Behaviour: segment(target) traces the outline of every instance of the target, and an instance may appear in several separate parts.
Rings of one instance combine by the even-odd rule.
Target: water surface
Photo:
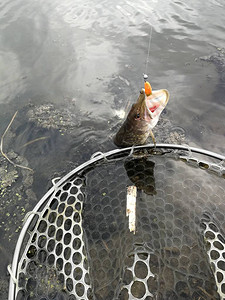
[[[31,184],[26,186],[34,191],[36,198],[29,199],[26,205],[26,211],[30,210],[51,184],[49,180],[57,175],[62,175],[89,158],[96,151],[105,151],[114,147],[111,139],[121,121],[117,112],[126,108],[129,102],[136,101],[140,89],[143,85],[142,75],[145,71],[149,40],[149,32],[152,25],[152,34],[150,54],[147,72],[153,89],[166,88],[170,91],[171,97],[166,112],[162,117],[170,120],[174,127],[180,127],[185,131],[187,143],[223,154],[225,149],[225,111],[224,98],[225,86],[222,80],[224,70],[218,69],[216,64],[199,59],[219,51],[225,46],[224,35],[224,4],[222,0],[198,1],[190,1],[186,3],[179,1],[120,1],[75,1],[67,0],[63,2],[58,0],[51,1],[5,0],[0,5],[0,125],[1,136],[14,113],[18,110],[18,114],[9,132],[4,145],[7,152],[12,150],[27,161],[27,163],[34,171]],[[8,218],[4,215],[0,230],[1,237],[1,257],[3,282],[6,277],[6,265],[10,263],[18,232],[14,233],[10,243],[7,238],[11,231],[5,231]],[[60,130],[60,121],[55,128],[43,128],[40,123],[29,120],[29,110],[34,111],[41,106],[47,108],[52,105],[51,116],[66,121],[68,113],[68,123],[64,130]],[[21,185],[20,178],[26,174],[18,172],[19,177],[11,186],[11,194],[16,185]],[[41,137],[47,138],[23,147],[28,142]],[[7,210],[5,199],[1,199],[5,214]],[[14,217],[20,221],[21,217],[17,211]]]

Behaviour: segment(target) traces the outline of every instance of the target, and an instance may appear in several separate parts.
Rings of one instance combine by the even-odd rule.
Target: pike
[[[151,136],[154,144],[156,145],[155,137],[152,130],[158,122],[160,115],[167,104],[169,99],[169,94],[168,90],[164,89],[152,91],[150,83],[145,80],[145,89],[142,89],[136,103],[132,105],[131,109],[125,121],[117,133],[114,139],[115,145],[119,147],[127,147],[135,145],[141,145],[146,143],[149,136]],[[147,79],[145,74],[143,78]]]
[[[152,34],[152,26],[150,26],[149,39],[148,50],[145,69],[144,79],[145,83],[144,84],[145,88],[141,90],[138,98],[136,103],[132,105],[131,109],[125,121],[117,133],[114,139],[115,145],[119,147],[127,147],[137,145],[142,145],[146,143],[149,136],[149,134],[152,138],[154,145],[156,145],[156,141],[152,130],[158,122],[160,115],[167,104],[169,99],[169,92],[165,89],[153,91],[149,82],[147,81],[148,77],[146,74],[149,60],[151,44]]]

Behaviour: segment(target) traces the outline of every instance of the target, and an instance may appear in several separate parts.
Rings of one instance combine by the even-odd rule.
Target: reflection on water
[[[219,52],[224,46],[224,3],[220,0],[211,0],[207,2],[191,1],[186,3],[179,1],[143,1],[135,2],[128,0],[122,3],[106,1],[42,1],[15,0],[0,2],[0,109],[0,136],[3,133],[15,111],[20,111],[4,143],[8,154],[12,150],[12,157],[24,161],[34,169],[32,185],[38,196],[43,195],[49,185],[49,179],[57,175],[61,175],[90,157],[93,152],[106,150],[113,147],[111,139],[120,120],[116,116],[116,111],[124,110],[128,104],[136,100],[136,96],[142,85],[142,74],[145,70],[150,24],[153,30],[148,73],[153,89],[166,88],[170,91],[171,99],[163,117],[163,124],[171,124],[183,128],[187,134],[187,143],[223,153],[224,151],[225,124],[224,119],[225,108],[224,103],[224,67],[217,68],[218,60],[204,61],[199,58]],[[27,111],[44,106],[52,105],[51,115],[59,119],[68,113],[68,130],[60,133],[60,128],[43,129],[43,124],[38,123],[37,119],[30,121]],[[22,175],[10,186],[11,194],[15,188],[21,189]],[[164,141],[163,128],[159,126],[155,131],[159,141]],[[48,138],[21,148],[26,143],[43,136]],[[26,210],[32,209],[34,203],[28,199]],[[1,235],[5,235],[4,226],[1,222]],[[11,244],[11,254],[14,248],[16,237]],[[1,205],[6,205],[1,198]]]
[[[137,188],[144,191],[147,195],[154,195],[156,194],[155,183],[154,171],[155,163],[145,158],[138,159],[126,160],[124,165],[127,172],[127,175]]]

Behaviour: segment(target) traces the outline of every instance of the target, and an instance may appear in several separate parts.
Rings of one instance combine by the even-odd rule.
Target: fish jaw
[[[125,121],[116,135],[114,139],[115,145],[119,147],[126,147],[136,145],[141,145],[145,144],[148,137],[151,132],[151,130],[158,123],[159,117],[161,113],[165,107],[169,99],[169,93],[167,90],[163,90],[153,91],[151,95],[147,97],[144,92],[144,90],[142,90],[138,99],[136,103],[132,107]]]
[[[148,123],[149,123],[149,128],[152,129],[155,127],[159,120],[159,118],[162,112],[166,106],[169,100],[169,94],[168,90],[164,89],[159,90],[153,91],[151,95],[145,98],[146,107],[148,111],[151,118]]]

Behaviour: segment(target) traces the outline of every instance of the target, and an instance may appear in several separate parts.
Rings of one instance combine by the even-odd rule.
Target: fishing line
[[[150,25],[149,38],[148,51],[146,60],[145,73],[146,75],[147,73],[147,68],[149,60],[150,52],[151,45],[152,33],[152,25]]]
[[[152,95],[152,88],[150,84],[147,80],[148,79],[147,70],[150,54],[151,43],[152,35],[152,26],[153,25],[149,24],[150,25],[149,40],[148,47],[148,51],[146,61],[145,69],[145,73],[143,73],[144,81],[144,85],[145,95],[148,96]]]

